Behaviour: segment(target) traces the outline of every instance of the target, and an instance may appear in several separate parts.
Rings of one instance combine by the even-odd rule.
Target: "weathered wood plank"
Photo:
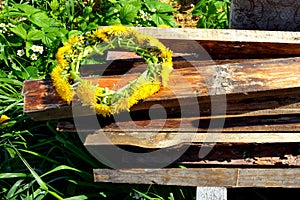
[[[243,41],[248,42],[254,42],[277,43],[286,43],[295,44],[300,43],[300,32],[276,31],[249,30],[222,29],[206,29],[184,28],[185,29],[172,28],[164,29],[166,28],[144,27],[135,27],[135,29],[141,33],[147,34],[159,39],[176,40],[192,40],[199,41],[197,40],[212,41],[220,41],[220,42],[224,41],[239,42]]]
[[[272,31],[244,30],[225,29],[221,30],[209,29],[198,29],[188,28],[180,29],[174,28],[166,29],[162,29],[143,27],[136,28],[139,32],[154,36],[162,41],[167,46],[175,52],[194,53],[198,54],[204,58],[208,56],[202,51],[204,50],[209,54],[211,58],[218,59],[249,58],[286,57],[297,56],[300,52],[300,32]]]
[[[98,123],[88,117],[77,119],[76,128],[72,121],[62,121],[58,123],[58,131],[88,133],[84,141],[84,145],[129,145],[147,148],[163,148],[185,143],[195,143],[199,142],[216,143],[274,143],[289,142],[293,143],[300,142],[300,120],[299,115],[283,115],[277,116],[231,117],[225,117],[225,123],[221,123],[219,127],[210,127],[210,121],[217,118],[211,117],[172,118],[166,119],[141,119],[134,121],[122,121],[116,122],[107,120],[105,123],[101,119]],[[108,138],[108,140],[103,139],[103,137]]]
[[[178,109],[178,99],[181,99],[180,107],[188,106],[198,104],[196,97],[201,104],[201,113],[205,112],[210,113],[211,105],[211,97],[215,95],[214,101],[224,101],[224,94],[227,94],[227,114],[238,114],[265,109],[276,108],[286,106],[282,109],[294,110],[298,110],[300,82],[300,58],[288,58],[286,59],[278,59],[262,60],[259,62],[253,62],[230,64],[201,66],[199,62],[180,63],[182,66],[172,72],[169,83],[168,88],[164,88],[157,93],[143,102],[132,107],[131,111],[145,110],[158,103],[167,108],[172,109],[172,112],[176,112],[176,106]],[[33,81],[25,81],[23,89],[23,93],[25,100],[24,112],[37,120],[41,120],[57,118],[67,118],[72,117],[71,108],[62,101],[57,95],[49,80],[37,80]],[[94,82],[98,82],[103,87],[118,88],[127,82],[135,78],[137,74],[127,74],[122,76],[104,76],[100,78],[88,78]],[[265,99],[263,103],[256,101],[260,98]],[[72,105],[79,105],[75,98]],[[82,110],[82,115],[87,114]]]
[[[161,154],[158,156],[154,156],[158,154],[150,156],[153,150],[158,151],[163,150],[161,149],[152,149],[138,148],[127,145],[117,146],[126,151],[120,151],[114,154],[113,160],[122,160],[122,166],[133,166],[132,163],[143,163],[143,166],[151,163],[152,166],[159,165],[164,161],[169,160],[171,153],[182,152],[179,156],[172,161],[172,166],[184,165],[184,166],[193,168],[198,167],[198,168],[207,167],[243,167],[241,168],[250,167],[276,167],[280,168],[291,167],[300,167],[299,143],[272,143],[268,144],[246,143],[185,143],[163,149],[166,154]],[[85,145],[87,149],[91,150],[91,152],[105,152],[105,150],[112,147],[110,146]],[[128,156],[130,152],[138,152],[142,155]],[[202,154],[206,151],[206,155]],[[144,153],[146,153],[144,157]]]
[[[98,169],[94,169],[94,181],[99,182],[126,183],[145,184],[173,185],[203,187],[215,187],[238,188],[249,187],[288,188],[300,188],[300,168],[283,168],[279,169],[269,168],[251,168],[253,169],[245,168],[192,168],[188,169],[170,168],[168,169],[132,169],[124,170]]]
[[[288,142],[300,142],[300,133],[253,133],[249,132],[239,133],[223,133],[216,136],[212,136],[208,134],[204,133],[187,133],[183,132],[177,133],[150,133],[136,132],[134,133],[105,133],[105,136],[97,134],[89,134],[85,141],[84,145],[128,145],[141,147],[146,148],[163,148],[172,146],[177,145],[182,143],[195,142],[203,142],[212,143],[216,142],[237,143],[241,142],[246,143],[265,143]],[[103,140],[103,136],[104,137],[108,138],[110,142]]]
[[[197,167],[206,167],[210,166],[229,167],[235,166],[244,167],[278,167],[282,168],[287,167],[300,167],[299,143],[287,143],[265,143],[261,144],[253,143],[218,143],[214,144],[210,143],[201,143],[185,144],[190,145],[184,154],[174,162],[174,164]],[[204,151],[209,152],[205,157],[200,157],[199,154],[200,150]],[[137,161],[131,160],[125,162],[135,162]]]

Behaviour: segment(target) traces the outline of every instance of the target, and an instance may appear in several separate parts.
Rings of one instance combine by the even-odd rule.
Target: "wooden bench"
[[[168,154],[159,157],[135,156],[126,157],[126,153],[115,154],[113,160],[125,165],[116,165],[118,169],[94,169],[95,181],[100,182],[175,185],[198,187],[198,196],[219,194],[220,199],[226,199],[226,188],[260,187],[287,188],[300,188],[300,155],[299,151],[300,137],[300,32],[235,30],[173,29],[145,28],[136,28],[141,32],[149,34],[159,39],[174,51],[174,70],[171,75],[168,88],[164,88],[155,95],[132,107],[129,120],[121,115],[108,118],[99,117],[99,123],[87,123],[96,118],[88,107],[83,107],[75,98],[71,107],[59,98],[49,80],[31,80],[24,83],[23,94],[25,99],[24,112],[36,120],[60,119],[57,129],[61,131],[77,132],[88,150],[98,159],[102,160],[96,151],[104,151],[112,146],[121,147],[124,151],[150,153],[162,148],[167,152],[185,151],[176,159],[171,160],[169,165],[162,169],[154,168],[161,164],[163,160],[168,160]],[[119,51],[109,51],[106,59],[114,61],[105,69],[91,69],[87,66],[87,72],[104,73],[102,77],[88,79],[99,82],[104,86],[111,87],[124,78],[121,74],[126,73],[127,81],[143,70],[144,61],[129,52]],[[150,163],[151,168],[132,168],[132,163]],[[77,120],[73,119],[74,110],[79,109],[75,116]],[[160,113],[168,118],[162,118],[154,113]],[[177,168],[178,165],[183,165],[188,168]],[[149,109],[155,112],[148,116]],[[155,108],[150,107],[157,104],[162,105]],[[213,108],[221,106],[221,111]],[[78,119],[85,123],[75,123]],[[111,158],[106,156],[107,164]],[[199,106],[199,113],[194,110]]]

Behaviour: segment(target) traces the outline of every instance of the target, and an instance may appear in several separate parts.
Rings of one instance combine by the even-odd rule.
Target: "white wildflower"
[[[18,50],[17,53],[17,55],[21,57],[22,56],[26,53],[25,52],[22,48],[22,50]]]
[[[38,51],[41,55],[42,54],[44,50],[43,46],[38,46]]]
[[[32,51],[35,52],[39,52],[41,55],[43,52],[43,46],[41,46],[33,45],[31,48]]]
[[[151,12],[156,12],[156,10],[157,9],[153,8],[152,7]]]
[[[113,11],[114,13],[118,13],[119,11],[119,10],[115,8]]]
[[[0,28],[4,28],[6,26],[5,23],[0,23]]]
[[[32,59],[30,60],[37,60],[37,55],[34,53],[33,53],[30,58]]]
[[[11,28],[17,27],[13,24],[11,23],[8,23],[8,27],[13,27]]]

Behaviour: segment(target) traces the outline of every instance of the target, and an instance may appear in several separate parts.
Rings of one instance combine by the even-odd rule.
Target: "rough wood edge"
[[[192,168],[188,169],[172,168],[167,169],[130,169],[126,170],[100,169],[94,169],[94,181],[97,182],[125,183],[144,184],[173,185],[179,186],[210,187],[242,188],[244,187],[275,188],[300,188],[300,168]]]
[[[293,43],[295,44],[300,43],[300,32],[286,31],[273,31],[251,30],[247,30],[225,29],[203,29],[197,28],[199,29],[191,28],[171,28],[165,29],[167,28],[145,27],[131,27],[142,33],[147,34],[160,39],[169,39],[192,40],[222,41],[243,42],[259,42],[282,43]]]
[[[135,133],[114,133],[88,134],[85,139],[84,146],[111,145],[127,145],[134,146],[151,149],[164,148],[170,147],[186,143],[257,143],[255,144],[264,143],[300,143],[300,133],[294,133],[296,132],[288,133],[283,132],[277,133],[253,133],[249,132],[229,133],[193,133],[183,132],[175,133],[171,132],[167,133],[150,133],[137,132]]]

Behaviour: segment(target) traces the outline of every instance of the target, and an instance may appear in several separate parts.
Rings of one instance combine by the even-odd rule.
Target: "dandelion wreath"
[[[58,63],[52,72],[51,77],[55,88],[61,98],[70,104],[72,100],[74,91],[83,104],[89,105],[96,113],[104,116],[108,116],[123,111],[128,111],[132,106],[140,101],[145,99],[159,91],[161,86],[166,86],[169,78],[169,75],[172,70],[172,52],[156,39],[147,35],[138,33],[136,30],[119,25],[96,30],[86,34],[71,37],[57,52],[56,57]],[[93,84],[87,80],[81,78],[79,71],[80,66],[82,65],[84,60],[96,52],[101,55],[106,51],[115,48],[123,48],[134,52],[145,60],[148,68],[134,80],[118,90],[112,90]]]

